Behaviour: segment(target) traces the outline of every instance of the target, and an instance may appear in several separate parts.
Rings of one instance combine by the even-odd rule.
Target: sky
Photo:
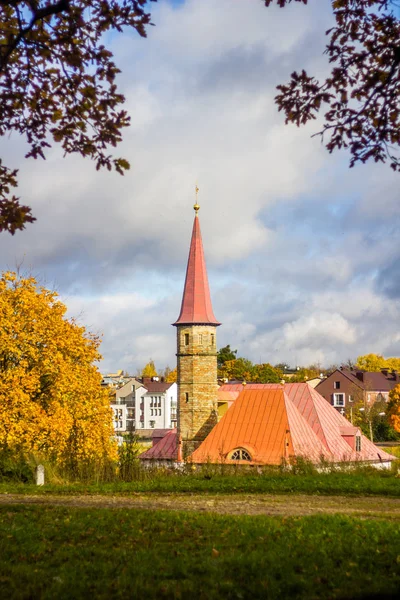
[[[255,362],[333,365],[369,352],[400,356],[400,259],[399,230],[400,225],[399,178],[388,166],[369,163],[348,169],[349,156],[345,151],[329,154],[313,134],[319,130],[318,121],[300,129],[285,123],[274,102],[277,84],[288,82],[291,72],[304,68],[319,77],[328,72],[324,33],[332,24],[329,2],[295,3],[284,9],[264,7],[262,0],[161,0],[151,6],[153,24],[146,40],[131,31],[111,38],[110,44],[121,73],[118,82],[133,122],[115,154],[129,159],[132,169],[125,175],[96,171],[94,163],[76,156],[64,158],[59,148],[52,148],[45,161],[24,160],[25,143],[15,135],[0,142],[0,151],[9,167],[20,167],[20,201],[31,206],[38,221],[13,237],[0,233],[0,268],[14,270],[17,265],[60,294],[71,315],[91,331],[103,335],[101,372],[123,369],[134,375],[152,358],[159,369],[176,365],[174,323],[179,313],[192,226],[195,182],[199,185],[200,220],[214,311],[222,325],[217,332],[218,347],[228,344],[241,355]]]

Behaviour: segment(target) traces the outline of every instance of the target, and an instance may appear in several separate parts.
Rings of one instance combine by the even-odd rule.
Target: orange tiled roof
[[[185,282],[180,314],[174,325],[189,324],[207,324],[220,325],[214,315],[212,307],[204,254],[199,221],[197,214],[196,215],[194,221]]]
[[[350,461],[368,461],[391,460],[395,458],[378,448],[364,436],[362,436],[361,451],[356,452],[344,438],[344,427],[348,435],[351,424],[319,394],[312,387],[305,383],[283,385],[275,384],[226,384],[220,387],[219,392],[223,397],[226,393],[238,394],[237,398],[219,422],[192,456],[194,462],[217,462],[238,463],[229,459],[231,451],[237,448],[246,449],[251,456],[253,464],[279,464],[283,458],[300,455],[318,463],[322,456],[333,462]]]

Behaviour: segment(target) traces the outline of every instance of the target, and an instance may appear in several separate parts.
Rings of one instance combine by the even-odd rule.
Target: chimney
[[[356,372],[356,376],[362,383],[364,380],[364,372],[362,371],[358,371]]]

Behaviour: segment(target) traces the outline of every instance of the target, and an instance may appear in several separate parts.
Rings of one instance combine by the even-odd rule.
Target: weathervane
[[[195,212],[197,216],[198,211],[200,208],[199,204],[198,204],[197,200],[199,189],[196,182],[195,188],[196,200],[196,201],[193,207],[195,211]]]

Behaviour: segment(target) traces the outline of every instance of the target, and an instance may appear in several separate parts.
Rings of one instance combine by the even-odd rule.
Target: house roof
[[[335,371],[328,377],[333,378],[336,373],[341,373],[355,385],[366,391],[377,392],[381,391],[383,392],[387,392],[393,389],[396,385],[400,383],[400,377],[398,373],[389,371],[381,372],[353,371],[343,368]],[[362,380],[356,376],[357,372],[362,373]]]
[[[222,392],[237,392],[237,398],[219,422],[192,456],[193,462],[204,462],[208,460],[212,462],[230,462],[229,455],[232,450],[240,447],[248,450],[254,464],[279,464],[282,459],[294,455],[302,455],[317,463],[322,456],[333,462],[393,460],[394,458],[377,447],[362,435],[361,451],[356,452],[342,436],[348,436],[351,424],[313,388],[305,382],[281,385],[277,384],[224,384]],[[345,435],[342,428],[346,428]]]
[[[178,437],[176,428],[166,432],[155,445],[140,455],[139,458],[145,460],[149,459],[154,460],[177,460],[178,452]],[[155,429],[154,437],[158,437],[160,433],[167,430],[159,430],[158,433]]]
[[[185,283],[180,314],[174,325],[191,324],[206,324],[221,325],[216,319],[213,312],[209,287],[203,247],[199,219],[196,212],[193,227],[191,242],[187,266]]]
[[[146,389],[148,393],[163,393],[169,389],[173,384],[173,383],[172,383],[152,381],[141,385]]]

